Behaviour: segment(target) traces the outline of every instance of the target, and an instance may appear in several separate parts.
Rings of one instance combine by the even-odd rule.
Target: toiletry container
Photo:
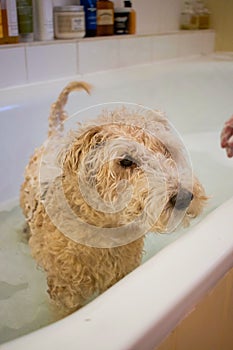
[[[198,27],[198,17],[195,11],[194,10],[193,5],[191,1],[185,1],[184,7],[181,13],[180,18],[180,28],[183,29],[197,29]]]
[[[106,0],[100,0],[98,1],[97,2],[97,8],[96,6],[97,12],[97,36],[112,35],[114,34],[114,5],[112,1]]]
[[[1,24],[2,30],[2,34],[0,40],[1,44],[5,44],[7,43],[8,29],[7,17],[6,6],[6,0],[0,0],[1,12],[1,20],[2,26]]]
[[[210,26],[210,13],[208,9],[207,7],[206,9],[204,2],[201,0],[197,0],[195,5],[196,11],[198,18],[198,28],[201,29],[208,29]]]
[[[128,29],[128,33],[131,34],[135,34],[136,32],[136,11],[132,8],[132,4],[131,1],[124,1],[124,4],[125,8],[129,9],[130,11],[129,16]]]
[[[1,43],[7,44],[14,43],[18,43],[19,39],[18,34],[18,22],[17,18],[16,1],[14,0],[2,0],[0,1],[1,5],[1,18],[2,28]]]
[[[53,40],[54,36],[53,19],[53,7],[52,0],[35,0],[34,3],[34,36],[35,40],[40,40],[44,41],[49,40]]]
[[[0,44],[4,44],[3,27],[2,14],[1,4],[1,0],[0,1]]]
[[[54,25],[55,37],[58,39],[70,39],[83,38],[85,35],[85,15],[83,6],[70,5],[72,6],[60,6],[54,7]]]
[[[7,22],[8,26],[7,27],[8,30],[7,35],[7,43],[18,43],[19,41],[18,22],[17,15],[16,0],[6,0],[6,4]]]
[[[33,41],[34,37],[33,26],[33,7],[32,0],[18,0],[16,1],[17,5],[17,9],[18,23],[19,29],[20,41],[24,42],[28,42]],[[40,0],[35,0],[38,1]]]
[[[118,8],[115,8],[114,11],[114,34],[118,35],[127,34],[129,33],[129,21],[130,9],[122,7]]]
[[[85,13],[86,37],[92,37],[96,35],[96,25],[97,27],[96,18],[96,0],[81,0],[81,5],[85,6],[84,7]]]

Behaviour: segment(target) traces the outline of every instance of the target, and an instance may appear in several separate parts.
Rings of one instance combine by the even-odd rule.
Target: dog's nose
[[[180,210],[182,210],[188,207],[193,198],[193,194],[189,191],[185,189],[180,189],[179,192],[170,199],[171,204],[173,205],[175,209]]]

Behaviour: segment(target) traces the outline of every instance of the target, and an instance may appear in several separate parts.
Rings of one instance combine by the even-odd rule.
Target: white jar
[[[58,39],[68,39],[83,38],[85,35],[85,15],[83,6],[63,6],[59,7],[54,7],[54,27],[55,37]]]

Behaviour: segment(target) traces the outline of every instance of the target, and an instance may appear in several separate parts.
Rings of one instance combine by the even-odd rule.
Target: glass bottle
[[[2,42],[3,44],[7,44],[8,32],[7,14],[6,7],[6,2],[5,0],[1,0],[1,13],[2,29]]]
[[[198,27],[198,17],[196,13],[193,8],[193,5],[191,1],[185,1],[184,7],[181,13],[180,20],[180,29],[197,29]]]
[[[99,0],[96,5],[97,15],[97,36],[112,35],[114,34],[114,5],[112,1],[108,0]]]
[[[205,6],[204,2],[201,0],[197,0],[196,3],[196,11],[198,18],[198,28],[201,29],[208,29],[210,26],[210,13],[208,9]]]

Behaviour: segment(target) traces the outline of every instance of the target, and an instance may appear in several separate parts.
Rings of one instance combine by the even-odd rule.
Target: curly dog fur
[[[67,226],[62,211],[56,209],[57,201],[54,194],[60,183],[66,200],[72,210],[84,223],[103,229],[116,227],[122,229],[141,215],[152,231],[159,232],[166,231],[171,214],[174,210],[186,209],[181,224],[185,226],[189,224],[190,220],[201,213],[207,198],[203,188],[196,177],[192,179],[193,185],[192,192],[180,188],[177,166],[182,157],[182,146],[171,136],[167,120],[160,112],[148,112],[144,117],[140,110],[130,113],[125,107],[111,112],[105,112],[95,120],[81,126],[75,131],[70,132],[63,142],[56,160],[62,170],[62,174],[55,176],[54,181],[50,184],[40,184],[40,169],[43,156],[47,151],[45,144],[36,150],[25,170],[25,180],[21,189],[21,206],[30,228],[30,237],[29,242],[33,256],[37,262],[47,273],[48,291],[51,298],[58,307],[69,313],[79,308],[94,296],[104,291],[138,266],[142,257],[144,241],[144,234],[127,240],[127,244],[105,247],[83,244],[63,233],[61,227]],[[62,138],[63,122],[67,116],[63,108],[71,91],[83,89],[90,93],[90,86],[83,82],[72,82],[61,93],[56,103],[52,105],[50,114],[48,140]],[[91,184],[86,197],[81,188],[82,178]],[[61,226],[56,225],[46,209],[45,202],[49,205]],[[162,211],[156,209],[159,202],[154,197],[161,198]],[[98,197],[100,204],[96,206],[92,203]],[[152,214],[157,210],[157,220]],[[81,237],[85,238],[86,232],[81,232]],[[122,207],[124,200],[128,205]],[[78,182],[77,173],[81,174]],[[126,231],[126,237],[131,233]],[[166,194],[163,193],[166,185]]]

